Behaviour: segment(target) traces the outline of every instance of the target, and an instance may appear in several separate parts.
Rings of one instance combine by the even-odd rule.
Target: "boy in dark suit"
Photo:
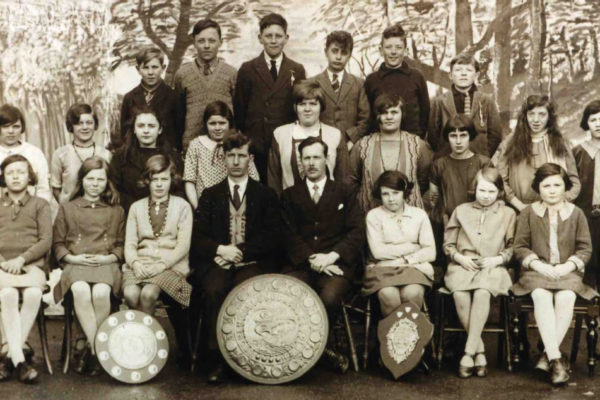
[[[267,172],[267,158],[272,139],[274,129],[281,125],[293,122],[296,117],[293,110],[292,89],[294,81],[306,78],[304,66],[288,58],[283,52],[284,47],[289,37],[287,33],[287,22],[280,14],[268,14],[260,20],[260,31],[258,38],[264,49],[258,57],[243,64],[238,71],[234,100],[234,112],[236,123],[236,127],[246,134],[252,141],[251,151],[262,182],[266,184]]]
[[[325,106],[320,115],[321,122],[338,128],[346,138],[349,148],[362,137],[368,133],[370,111],[369,104],[364,87],[364,80],[344,71],[352,53],[353,47],[353,38],[347,31],[334,31],[326,37],[325,53],[328,61],[328,66],[326,70],[310,79],[317,81],[325,93]]]
[[[192,247],[196,264],[192,280],[194,288],[192,299],[193,304],[203,303],[203,323],[204,336],[208,349],[208,360],[213,368],[208,377],[209,382],[216,383],[224,379],[224,364],[218,349],[216,333],[216,323],[220,308],[229,291],[245,280],[263,273],[273,272],[277,266],[280,241],[280,209],[277,196],[273,190],[248,178],[248,167],[252,156],[249,152],[250,140],[240,132],[229,135],[223,142],[223,148],[228,176],[224,181],[203,191],[195,217]]]
[[[145,47],[136,55],[137,69],[141,76],[141,83],[124,96],[121,109],[121,138],[112,138],[113,146],[117,149],[122,144],[128,131],[132,129],[133,109],[149,106],[157,115],[162,127],[162,132],[172,149],[181,150],[181,143],[183,132],[183,117],[179,96],[162,80],[162,75],[166,67],[164,55],[158,47]]]
[[[450,77],[452,81],[452,89],[436,97],[432,101],[427,139],[436,154],[436,158],[449,154],[451,149],[443,137],[443,128],[448,121],[460,114],[464,114],[472,120],[478,136],[470,144],[470,149],[474,152],[491,158],[502,140],[502,128],[498,111],[492,96],[488,94],[480,92],[475,84],[479,70],[479,64],[472,56],[460,55],[452,60],[450,64]]]
[[[365,83],[365,89],[372,111],[375,100],[382,93],[398,95],[402,98],[403,102],[401,129],[417,135],[423,139],[426,137],[430,107],[428,90],[426,82],[422,74],[417,70],[409,67],[405,60],[407,50],[406,35],[404,30],[398,23],[385,29],[382,35],[380,50],[384,60],[379,69],[367,76]],[[372,112],[371,123],[371,128],[376,129],[375,117]]]
[[[327,143],[316,137],[310,137],[300,142],[299,151],[307,179],[283,191],[282,200],[284,227],[284,245],[290,265],[284,268],[284,272],[306,282],[317,291],[327,311],[331,328],[338,315],[344,294],[350,289],[352,280],[358,270],[362,258],[361,253],[365,240],[364,217],[360,211],[355,196],[343,182],[328,180],[326,172]],[[329,344],[324,354],[335,367],[342,373],[348,369],[348,361],[347,357],[334,351]]]

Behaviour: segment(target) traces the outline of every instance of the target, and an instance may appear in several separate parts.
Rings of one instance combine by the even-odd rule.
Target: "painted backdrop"
[[[315,74],[325,67],[323,48],[325,35],[332,30],[343,29],[352,32],[357,44],[348,70],[361,75],[368,74],[381,63],[377,48],[382,30],[391,23],[400,22],[409,33],[409,62],[422,71],[429,83],[431,96],[449,86],[448,71],[449,62],[458,52],[474,53],[483,66],[479,84],[485,90],[494,94],[506,127],[526,95],[533,93],[550,94],[559,105],[560,123],[566,136],[573,137],[581,134],[577,123],[586,102],[599,97],[600,67],[600,1],[594,0],[103,0],[0,0],[0,103],[11,102],[26,110],[29,141],[41,147],[47,155],[69,139],[63,121],[67,106],[78,101],[86,101],[94,105],[103,120],[97,141],[105,142],[110,131],[116,128],[120,96],[138,83],[138,79],[132,64],[135,52],[141,45],[156,44],[168,55],[167,81],[179,66],[194,56],[189,33],[195,21],[206,16],[216,19],[223,27],[225,40],[220,55],[235,67],[259,53],[260,47],[256,38],[259,18],[269,12],[280,12],[288,18],[290,39],[286,52],[306,66],[309,74]]]

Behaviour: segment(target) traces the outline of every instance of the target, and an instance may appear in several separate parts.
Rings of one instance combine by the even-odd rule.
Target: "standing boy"
[[[202,19],[195,24],[192,33],[194,46],[197,52],[197,56],[194,61],[185,64],[179,68],[174,77],[174,89],[179,93],[184,110],[185,118],[185,127],[183,135],[183,146],[185,150],[190,141],[199,135],[203,126],[202,120],[206,105],[214,101],[223,101],[231,110],[237,72],[235,68],[224,62],[222,58],[217,57],[222,41],[220,25],[216,21],[209,19]]]
[[[472,119],[475,128],[478,136],[470,143],[471,150],[476,153],[491,157],[495,152],[502,139],[502,129],[499,114],[492,96],[479,91],[475,84],[479,71],[479,64],[472,56],[460,55],[450,62],[450,77],[452,81],[451,90],[439,95],[433,100],[430,115],[428,133],[428,141],[436,154],[436,158],[450,153],[450,148],[443,138],[443,129],[446,123],[459,114],[463,114]]]
[[[121,109],[121,143],[113,143],[117,148],[122,144],[128,131],[134,128],[132,118],[134,109],[148,106],[155,111],[163,129],[162,133],[173,149],[181,150],[181,139],[183,131],[181,108],[177,94],[164,82],[162,75],[166,67],[164,55],[158,47],[145,47],[136,55],[137,69],[141,76],[141,83],[124,96]]]
[[[296,117],[293,109],[292,88],[294,81],[305,79],[305,70],[302,65],[290,59],[283,53],[284,47],[289,37],[287,33],[287,22],[282,15],[272,13],[267,15],[260,20],[260,31],[258,38],[264,49],[258,57],[243,64],[240,69],[237,78],[234,101],[234,112],[237,128],[244,132],[252,141],[251,151],[262,182],[266,184],[267,170],[267,156],[271,143],[274,129],[282,125],[293,122]]]
[[[407,45],[405,31],[398,23],[385,29],[382,35],[380,50],[384,60],[379,69],[367,76],[365,83],[365,89],[372,111],[375,99],[383,93],[401,96],[403,103],[401,129],[417,135],[424,139],[427,131],[430,106],[427,85],[423,75],[417,70],[409,67],[404,59],[406,55]],[[372,114],[371,127],[376,129],[375,118]]]
[[[328,66],[326,70],[312,78],[319,83],[325,95],[325,106],[320,115],[321,122],[338,128],[345,137],[350,147],[362,137],[368,133],[369,116],[370,112],[369,104],[364,87],[364,80],[344,71],[351,56],[353,48],[353,37],[346,31],[334,31],[327,36],[326,41],[325,52],[328,62]]]

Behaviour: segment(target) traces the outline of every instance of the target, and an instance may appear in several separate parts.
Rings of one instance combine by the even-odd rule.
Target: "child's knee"
[[[140,294],[140,288],[136,285],[127,285],[123,290],[123,296],[126,301],[128,305],[135,305],[139,302]]]
[[[94,302],[95,301],[106,301],[110,300],[110,297],[111,289],[109,285],[98,283],[99,284],[95,284],[92,290],[92,294]]]
[[[399,289],[395,287],[387,287],[380,289],[377,293],[379,301],[386,304],[391,303],[398,300],[399,298]]]
[[[160,294],[160,289],[156,287],[150,286],[146,286],[142,289],[141,293],[140,298],[142,302],[146,304],[150,303],[154,303],[157,301]]]
[[[17,289],[15,288],[4,288],[0,290],[0,302],[4,305],[18,305],[19,297],[19,293]]]
[[[79,301],[83,300],[91,298],[90,297],[90,288],[88,284],[88,283],[81,281],[77,281],[72,284],[70,289],[72,293],[74,300]]]

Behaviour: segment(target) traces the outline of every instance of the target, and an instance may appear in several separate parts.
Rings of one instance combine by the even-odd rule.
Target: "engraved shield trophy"
[[[240,375],[251,381],[264,384],[279,384],[295,380],[312,368],[324,351],[328,333],[328,323],[326,311],[319,297],[307,284],[293,277],[277,274],[268,274],[255,277],[243,282],[233,289],[225,300],[220,310],[217,323],[217,337],[220,350],[229,366]]]
[[[96,335],[95,342],[96,353],[100,363],[110,376],[122,382],[136,384],[145,382],[155,377],[165,365],[169,354],[169,347],[168,338],[165,331],[155,318],[143,312],[134,310],[125,310],[110,315],[100,326]]]

